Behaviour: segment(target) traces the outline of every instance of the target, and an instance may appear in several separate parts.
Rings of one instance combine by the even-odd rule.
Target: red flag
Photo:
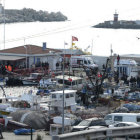
[[[72,82],[72,79],[70,78],[67,79],[71,82]]]
[[[72,37],[72,41],[78,41],[78,38],[73,36]]]
[[[103,76],[100,74],[98,74],[98,78],[101,78]]]

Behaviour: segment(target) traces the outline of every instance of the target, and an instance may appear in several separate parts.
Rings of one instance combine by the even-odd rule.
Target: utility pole
[[[25,44],[25,37],[24,39],[24,47],[26,50],[26,70],[27,68],[27,46]]]
[[[110,58],[111,64],[111,73],[113,77],[114,71],[114,59],[113,54],[112,43],[111,46],[111,50],[110,48],[111,54]]]
[[[3,37],[4,41],[3,39],[4,45],[4,50],[5,48],[5,0],[3,0],[3,15],[4,27],[4,39]]]

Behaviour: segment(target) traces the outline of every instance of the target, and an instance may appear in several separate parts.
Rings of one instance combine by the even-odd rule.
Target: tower
[[[117,22],[118,20],[118,15],[116,11],[115,10],[114,18],[114,22]]]

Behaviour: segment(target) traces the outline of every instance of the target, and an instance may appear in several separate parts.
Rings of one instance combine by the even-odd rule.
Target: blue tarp
[[[31,129],[30,129],[20,128],[22,129],[18,129],[14,130],[15,135],[19,135],[31,133]],[[33,130],[32,128],[32,132],[35,132],[34,128]]]
[[[40,88],[37,92],[37,94],[43,93],[47,94],[50,93],[50,90],[45,89],[47,90],[41,89]]]
[[[140,105],[130,104],[124,104],[123,107],[125,107],[130,111],[140,110]]]

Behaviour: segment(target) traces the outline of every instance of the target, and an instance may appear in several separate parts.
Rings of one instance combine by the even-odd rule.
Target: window
[[[126,125],[122,123],[120,123],[119,125],[118,123],[118,127],[124,127]]]
[[[52,98],[56,98],[56,94],[52,94]]]
[[[137,122],[140,122],[140,116],[137,116]]]
[[[91,62],[92,61],[88,60],[88,64],[91,64]]]
[[[112,120],[112,116],[111,115],[107,115],[104,119],[105,120]]]
[[[122,121],[122,116],[114,116],[114,121]]]
[[[99,125],[100,120],[94,120],[91,122],[91,126],[95,126]]]
[[[90,120],[85,120],[81,121],[78,125],[79,126],[89,126],[91,122]]]
[[[66,93],[65,98],[69,98],[69,94],[67,94]]]
[[[72,94],[70,94],[70,97],[74,97],[74,95]]]
[[[88,61],[84,60],[84,64],[87,64],[87,62]]]

